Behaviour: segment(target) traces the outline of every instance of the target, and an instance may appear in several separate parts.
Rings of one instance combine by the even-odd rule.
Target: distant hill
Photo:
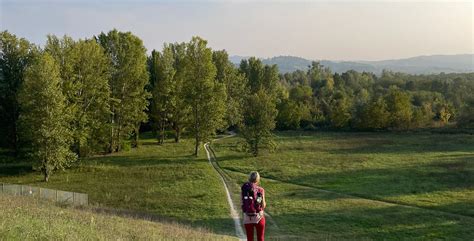
[[[350,70],[374,72],[372,73],[380,74],[383,69],[414,74],[424,74],[439,73],[443,72],[448,73],[459,73],[474,72],[474,54],[465,54],[461,55],[442,55],[420,56],[411,58],[376,61],[340,61],[318,60],[322,65],[331,68],[332,71],[340,73]],[[266,59],[261,59],[263,63],[271,65],[275,64],[278,65],[280,72],[283,73],[291,72],[299,69],[302,70],[306,70],[313,60],[303,59],[305,58],[290,56],[280,56]],[[235,56],[231,56],[230,60],[237,65],[239,64],[242,59],[245,59],[249,57]]]

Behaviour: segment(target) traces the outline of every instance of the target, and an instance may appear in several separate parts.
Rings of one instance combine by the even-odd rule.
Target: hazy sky
[[[193,35],[198,35],[208,40],[211,47],[217,49],[226,49],[230,55],[256,56],[263,57],[283,55],[291,55],[314,59],[349,60],[372,60],[410,57],[420,55],[474,53],[473,21],[474,1],[451,2],[367,1],[249,1],[163,1],[141,0],[102,1],[84,0],[65,1],[21,0],[11,1],[1,0],[0,11],[1,16],[0,29],[7,30],[38,44],[44,44],[47,34],[69,35],[75,38],[88,38],[101,32],[116,28],[122,31],[130,31],[142,38],[147,49],[161,49],[164,42],[174,42],[189,41]]]

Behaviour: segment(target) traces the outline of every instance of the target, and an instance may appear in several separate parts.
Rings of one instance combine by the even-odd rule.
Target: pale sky
[[[62,35],[66,34],[76,38],[88,38],[115,28],[122,31],[131,31],[142,39],[148,50],[161,49],[164,42],[176,42],[189,41],[194,34],[206,38],[213,49],[225,49],[232,55],[267,57],[282,55],[298,56],[311,59],[348,60],[379,60],[438,54],[459,54],[474,53],[473,19],[474,1],[423,1],[419,2],[401,1],[283,1],[215,1],[182,1],[124,0],[118,1],[70,0],[66,1],[52,0],[0,0],[0,29],[9,31],[40,45],[44,44],[47,34]]]

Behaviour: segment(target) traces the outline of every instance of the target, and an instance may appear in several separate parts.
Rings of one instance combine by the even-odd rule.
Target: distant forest
[[[52,170],[61,169],[77,158],[99,152],[110,153],[138,146],[139,131],[150,128],[161,145],[170,131],[178,143],[183,132],[195,140],[195,156],[201,143],[210,140],[217,132],[229,129],[237,130],[246,140],[244,148],[257,156],[260,149],[273,146],[272,135],[273,130],[381,130],[405,130],[448,126],[454,128],[474,128],[474,73],[458,73],[426,75],[413,75],[383,70],[380,75],[350,70],[340,74],[314,61],[307,69],[281,74],[276,65],[266,65],[255,57],[243,60],[235,67],[225,50],[211,50],[203,38],[193,37],[189,42],[165,44],[161,50],[153,50],[149,55],[141,39],[131,33],[114,30],[83,40],[75,40],[67,36],[60,38],[48,35],[46,45],[42,48],[6,31],[0,33],[0,132],[2,146],[40,161],[46,179]]]

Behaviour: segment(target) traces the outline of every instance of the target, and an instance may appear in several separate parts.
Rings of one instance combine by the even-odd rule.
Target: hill
[[[403,72],[413,74],[429,74],[445,72],[446,73],[461,73],[474,72],[474,54],[464,54],[462,55],[442,55],[420,56],[410,58],[389,60],[373,61],[341,61],[317,60],[323,65],[330,68],[334,72],[341,73],[350,70],[355,70],[360,72],[365,71],[380,74],[385,69],[397,72]],[[306,70],[312,61],[304,58],[292,56],[279,56],[265,59],[261,59],[263,63],[270,65],[277,64],[281,73],[292,72],[296,70]],[[243,59],[248,57],[236,56],[231,56],[230,59],[233,63],[237,64]]]
[[[229,236],[214,234],[204,229],[194,228],[175,223],[158,222],[154,222],[132,217],[121,217],[114,215],[102,213],[96,213],[89,209],[82,210],[78,209],[56,206],[44,201],[40,201],[27,197],[18,197],[0,195],[0,206],[9,208],[0,209],[0,240],[178,240],[236,240]]]

